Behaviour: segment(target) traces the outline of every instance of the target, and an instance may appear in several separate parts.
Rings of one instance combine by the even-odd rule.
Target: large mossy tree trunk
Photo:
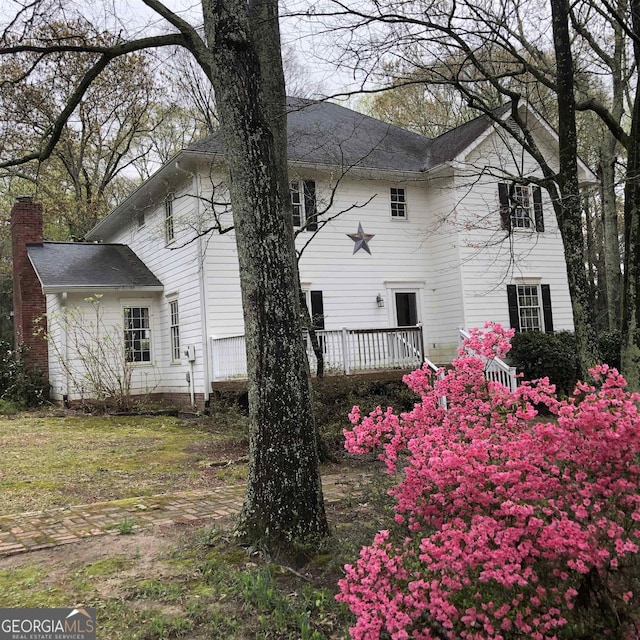
[[[575,78],[569,28],[569,0],[551,0],[553,37],[556,60],[556,85],[558,105],[559,168],[557,181],[560,198],[554,200],[555,212],[563,242],[569,288],[572,305],[580,376],[584,379],[588,369],[598,362],[597,338],[593,320],[593,310],[590,303],[589,286],[585,265],[584,239],[582,229],[582,207],[578,176],[576,114],[575,110],[574,83]]]
[[[247,542],[258,544],[281,557],[292,556],[297,542],[308,542],[328,535],[320,478],[309,371],[302,337],[298,274],[296,266],[286,159],[286,103],[280,49],[276,0],[217,0],[203,0],[206,39],[213,58],[212,77],[226,156],[240,270],[248,364],[250,417],[250,458],[247,494],[238,530]]]

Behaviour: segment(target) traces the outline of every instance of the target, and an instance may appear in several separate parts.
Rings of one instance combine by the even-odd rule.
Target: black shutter
[[[553,333],[553,325],[552,310],[550,293],[550,289],[549,285],[541,284],[541,289],[543,312],[545,332],[548,333]]]
[[[290,195],[292,207],[292,222],[294,227],[300,227],[302,223],[301,215],[302,203],[302,197],[300,193],[300,184],[297,180],[290,183]]]
[[[507,285],[507,290],[509,314],[511,328],[515,329],[516,333],[520,331],[520,325],[517,294],[517,285]]]
[[[506,183],[498,183],[498,191],[500,208],[501,228],[507,230],[511,230],[511,211],[508,187]]]
[[[305,208],[306,230],[310,231],[314,231],[318,230],[316,200],[315,185],[315,181],[309,180],[304,181],[304,200]]]
[[[310,291],[311,310],[311,314],[313,326],[316,330],[324,330],[325,326],[324,318],[323,301],[322,291]]]
[[[533,185],[532,188],[533,201],[533,205],[535,224],[535,228],[537,232],[545,232],[541,189],[541,187]]]

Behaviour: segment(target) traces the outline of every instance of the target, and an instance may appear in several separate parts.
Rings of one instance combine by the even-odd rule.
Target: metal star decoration
[[[346,234],[355,242],[353,253],[354,254],[361,249],[363,249],[371,255],[371,251],[368,245],[368,243],[371,239],[375,237],[375,234],[365,234],[362,227],[361,223],[359,223],[357,233],[353,234]]]

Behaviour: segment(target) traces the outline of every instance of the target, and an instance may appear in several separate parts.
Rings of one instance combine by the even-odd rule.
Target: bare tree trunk
[[[303,323],[308,332],[310,341],[316,360],[316,377],[320,378],[324,377],[324,354],[317,335],[315,324],[308,307],[304,293],[300,290],[300,301],[303,317]]]
[[[613,331],[620,328],[621,312],[621,291],[622,283],[620,247],[618,221],[617,200],[615,189],[615,150],[617,143],[616,139],[610,134],[606,133],[601,155],[602,209],[602,216],[604,236],[604,252],[607,298],[607,310],[609,329]]]
[[[640,292],[640,88],[637,84],[631,118],[631,131],[629,137],[625,192],[624,216],[625,228],[625,247],[623,293],[623,306],[621,368],[631,390],[640,390],[640,348],[638,331],[640,311],[638,296]],[[640,63],[640,0],[631,0],[632,30],[636,36],[633,43],[636,66]]]
[[[553,203],[563,241],[574,321],[580,376],[584,378],[588,369],[598,362],[597,342],[589,296],[589,284],[585,268],[584,242],[582,230],[582,214],[581,199],[578,179],[577,144],[574,91],[574,71],[569,28],[569,4],[567,0],[551,0],[553,37],[556,60],[556,81],[558,101],[559,170],[557,180],[561,198]]]
[[[597,196],[593,195],[587,195],[586,197],[592,205],[593,211],[592,218],[594,225],[596,256],[595,270],[596,286],[596,291],[595,324],[596,330],[610,330],[608,314],[609,305],[608,292],[606,285],[606,271],[604,237],[604,223],[602,209],[598,207]],[[619,291],[621,288],[621,280],[619,286]]]
[[[585,217],[586,245],[587,255],[587,269],[589,285],[589,295],[592,309],[596,309],[598,304],[598,299],[596,281],[596,273],[598,257],[598,252],[596,248],[596,235],[594,229],[594,216],[590,208],[588,194],[583,197]]]
[[[320,479],[309,373],[302,337],[298,278],[294,247],[286,161],[286,108],[275,0],[255,0],[248,4],[239,0],[203,0],[206,38],[214,61],[212,75],[230,179],[230,190],[240,269],[248,360],[250,420],[250,458],[247,494],[239,529],[247,541],[263,543],[271,552],[287,557],[295,557],[295,542],[311,540],[328,534]]]
[[[610,131],[606,131],[601,147],[600,157],[603,209],[604,257],[605,261],[609,330],[619,330],[622,316],[622,276],[616,188],[615,166],[617,155],[618,141]],[[616,123],[620,125],[624,112],[624,94],[625,88],[624,73],[624,62],[627,43],[622,25],[617,20],[611,20],[611,27],[614,32],[614,49],[610,64],[612,81],[611,116]],[[627,0],[618,0],[617,9],[620,15],[625,15],[628,9]]]

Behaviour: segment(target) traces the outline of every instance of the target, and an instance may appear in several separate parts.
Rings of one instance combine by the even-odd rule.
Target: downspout
[[[207,309],[206,298],[206,264],[205,247],[202,235],[202,228],[200,194],[201,182],[200,184],[199,172],[196,172],[193,179],[194,187],[196,194],[196,208],[198,236],[197,243],[199,278],[199,291],[203,362],[203,382],[204,388],[203,393],[205,414],[209,414],[210,408],[211,380],[210,364],[210,355],[208,335]]]
[[[67,311],[68,301],[68,294],[66,291],[61,294],[61,313],[62,322],[61,331],[62,351],[65,364],[63,367],[65,376],[65,380],[63,394],[63,404],[65,408],[69,408],[70,383],[68,334],[68,315]]]

